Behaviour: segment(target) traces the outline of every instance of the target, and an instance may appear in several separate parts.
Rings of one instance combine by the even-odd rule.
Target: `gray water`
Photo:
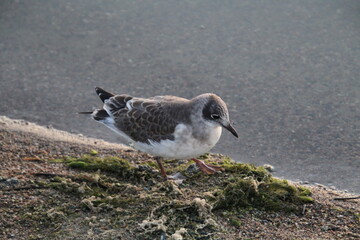
[[[226,131],[213,151],[230,155],[237,161],[274,165],[276,176],[334,186],[354,192],[360,192],[360,106],[360,0],[319,1],[310,0],[288,1],[269,0],[219,1],[175,1],[163,0],[149,1],[131,0],[127,1],[73,0],[20,1],[0,0],[0,114],[15,118],[19,118],[64,130],[117,142],[119,138],[109,130],[77,112],[90,110],[101,105],[93,89],[96,85],[117,93],[127,93],[135,96],[174,95],[190,98],[204,92],[215,92],[226,101],[240,138],[236,139]]]

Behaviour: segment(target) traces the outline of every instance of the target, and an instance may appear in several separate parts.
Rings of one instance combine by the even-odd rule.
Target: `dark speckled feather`
[[[140,98],[134,98],[128,95],[117,95],[105,100],[105,108],[108,112],[110,111],[115,121],[114,126],[127,135],[134,141],[139,142],[149,143],[149,140],[159,142],[167,139],[174,140],[174,135],[175,127],[180,123],[189,123],[190,119],[189,108],[184,108],[184,104],[188,104],[189,100],[177,97],[169,96],[160,96],[146,99]]]

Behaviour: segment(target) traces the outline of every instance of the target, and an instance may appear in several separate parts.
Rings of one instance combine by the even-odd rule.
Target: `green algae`
[[[114,213],[110,218],[114,227],[119,228],[133,224],[138,225],[135,229],[137,236],[147,238],[157,239],[164,235],[170,236],[183,227],[189,239],[216,239],[217,234],[221,232],[221,217],[232,227],[238,228],[243,226],[238,214],[251,209],[293,212],[299,210],[303,204],[312,203],[310,190],[301,186],[296,186],[285,180],[274,178],[266,169],[250,164],[237,163],[227,157],[213,154],[206,154],[200,157],[205,162],[221,166],[225,172],[209,175],[199,172],[190,172],[186,170],[192,161],[164,161],[165,168],[170,172],[180,172],[188,178],[182,184],[176,184],[172,181],[163,182],[158,172],[148,174],[147,170],[157,168],[157,162],[146,160],[141,163],[145,168],[141,171],[132,165],[125,159],[112,156],[100,156],[100,154],[90,154],[79,157],[68,157],[51,161],[67,164],[69,168],[75,169],[75,174],[67,177],[55,177],[47,184],[52,188],[64,193],[77,197],[82,211],[99,214]],[[218,213],[223,211],[231,213],[225,217]],[[138,181],[146,177],[147,181]]]
[[[359,223],[360,223],[360,213],[354,213],[354,215]]]
[[[71,168],[85,169],[88,168],[88,164],[84,162],[80,161],[73,161],[75,162],[71,162],[67,165]]]
[[[222,166],[230,175],[228,179],[223,181],[222,188],[219,188],[216,193],[216,200],[214,204],[214,209],[250,209],[255,208],[269,211],[280,211],[293,212],[299,210],[303,204],[312,203],[311,193],[308,188],[301,186],[296,186],[290,183],[286,180],[279,179],[274,177],[263,167],[256,167],[256,165],[239,163],[234,162],[230,159],[225,157],[222,162]]]
[[[91,149],[93,150],[90,150],[89,154],[93,156],[98,155],[98,151],[95,150],[95,149]]]
[[[190,185],[184,182],[184,186],[188,186],[202,182],[210,184],[213,183],[210,189],[215,190],[216,194],[214,201],[214,209],[226,209],[243,208],[248,209],[255,208],[267,210],[275,210],[294,211],[303,204],[310,203],[313,201],[310,190],[302,186],[295,186],[287,181],[275,178],[264,168],[255,166],[251,164],[237,163],[227,157],[207,154],[201,156],[206,162],[214,164],[220,164],[229,176],[226,178],[219,176],[210,176],[199,173],[189,174],[184,171],[190,164],[189,162],[181,163],[176,166],[170,171],[182,171],[188,178]],[[112,173],[116,173],[116,176],[128,178],[139,178],[139,172],[136,168],[132,167],[127,160],[117,157],[111,156],[99,157],[98,154],[94,155],[89,154],[77,158],[67,157],[62,160],[71,168],[90,171],[99,171]],[[115,192],[119,191],[118,185],[104,181],[99,186],[99,182],[96,182],[96,186],[86,185],[77,183],[60,181],[51,185],[55,188],[70,192],[82,192],[99,196],[102,192],[107,191]],[[169,167],[175,163],[169,160],[164,162],[165,167]],[[145,164],[152,167],[157,165],[151,161],[147,161]],[[157,190],[168,192],[164,188]],[[181,193],[181,190],[176,191]]]
[[[145,163],[146,165],[154,168],[158,168],[158,164],[154,161],[146,161]]]
[[[242,224],[241,220],[240,220],[237,218],[233,216],[230,216],[229,219],[230,224],[234,226],[235,227],[240,227]]]
[[[66,163],[69,168],[87,171],[98,171],[116,174],[116,176],[132,180],[141,181],[145,181],[151,178],[156,178],[154,172],[148,171],[144,171],[131,165],[128,160],[114,156],[105,156],[101,157],[97,154],[95,155],[88,154],[78,157],[65,157],[61,159],[53,159],[49,162],[60,163]]]
[[[272,177],[267,178],[266,181],[259,181],[251,177],[244,179],[239,179],[235,182],[229,183],[219,195],[214,207],[216,209],[233,209],[244,208],[248,209],[255,208],[266,210],[279,211],[285,211],[290,212],[298,210],[304,204],[313,202],[313,199],[309,196],[310,194],[309,190],[297,187],[289,183],[285,180],[283,180]]]
[[[68,164],[68,166],[72,168],[76,168],[86,170],[98,170],[110,172],[114,173],[118,173],[122,174],[122,173],[130,171],[132,168],[128,161],[124,159],[112,156],[99,157],[91,155],[84,155],[78,158],[66,158],[65,160]]]
[[[258,181],[267,181],[271,176],[271,174],[263,167],[256,167],[255,165],[251,164],[238,163],[226,161],[225,160],[223,164],[222,165],[226,172],[232,173],[234,177],[238,178],[242,178],[251,177],[257,180]]]

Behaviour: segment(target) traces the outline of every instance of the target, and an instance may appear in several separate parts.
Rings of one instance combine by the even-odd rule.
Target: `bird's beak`
[[[228,123],[223,125],[224,128],[231,132],[234,136],[238,138],[238,134],[237,132],[231,124],[229,121]]]

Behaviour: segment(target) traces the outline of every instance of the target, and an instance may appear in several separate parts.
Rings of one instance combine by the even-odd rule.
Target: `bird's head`
[[[238,134],[230,122],[229,117],[229,115],[227,107],[225,103],[221,98],[214,94],[209,94],[209,95],[205,104],[204,105],[202,113],[203,113],[203,118],[210,123],[219,125],[223,127],[229,131],[236,137],[238,137]]]

